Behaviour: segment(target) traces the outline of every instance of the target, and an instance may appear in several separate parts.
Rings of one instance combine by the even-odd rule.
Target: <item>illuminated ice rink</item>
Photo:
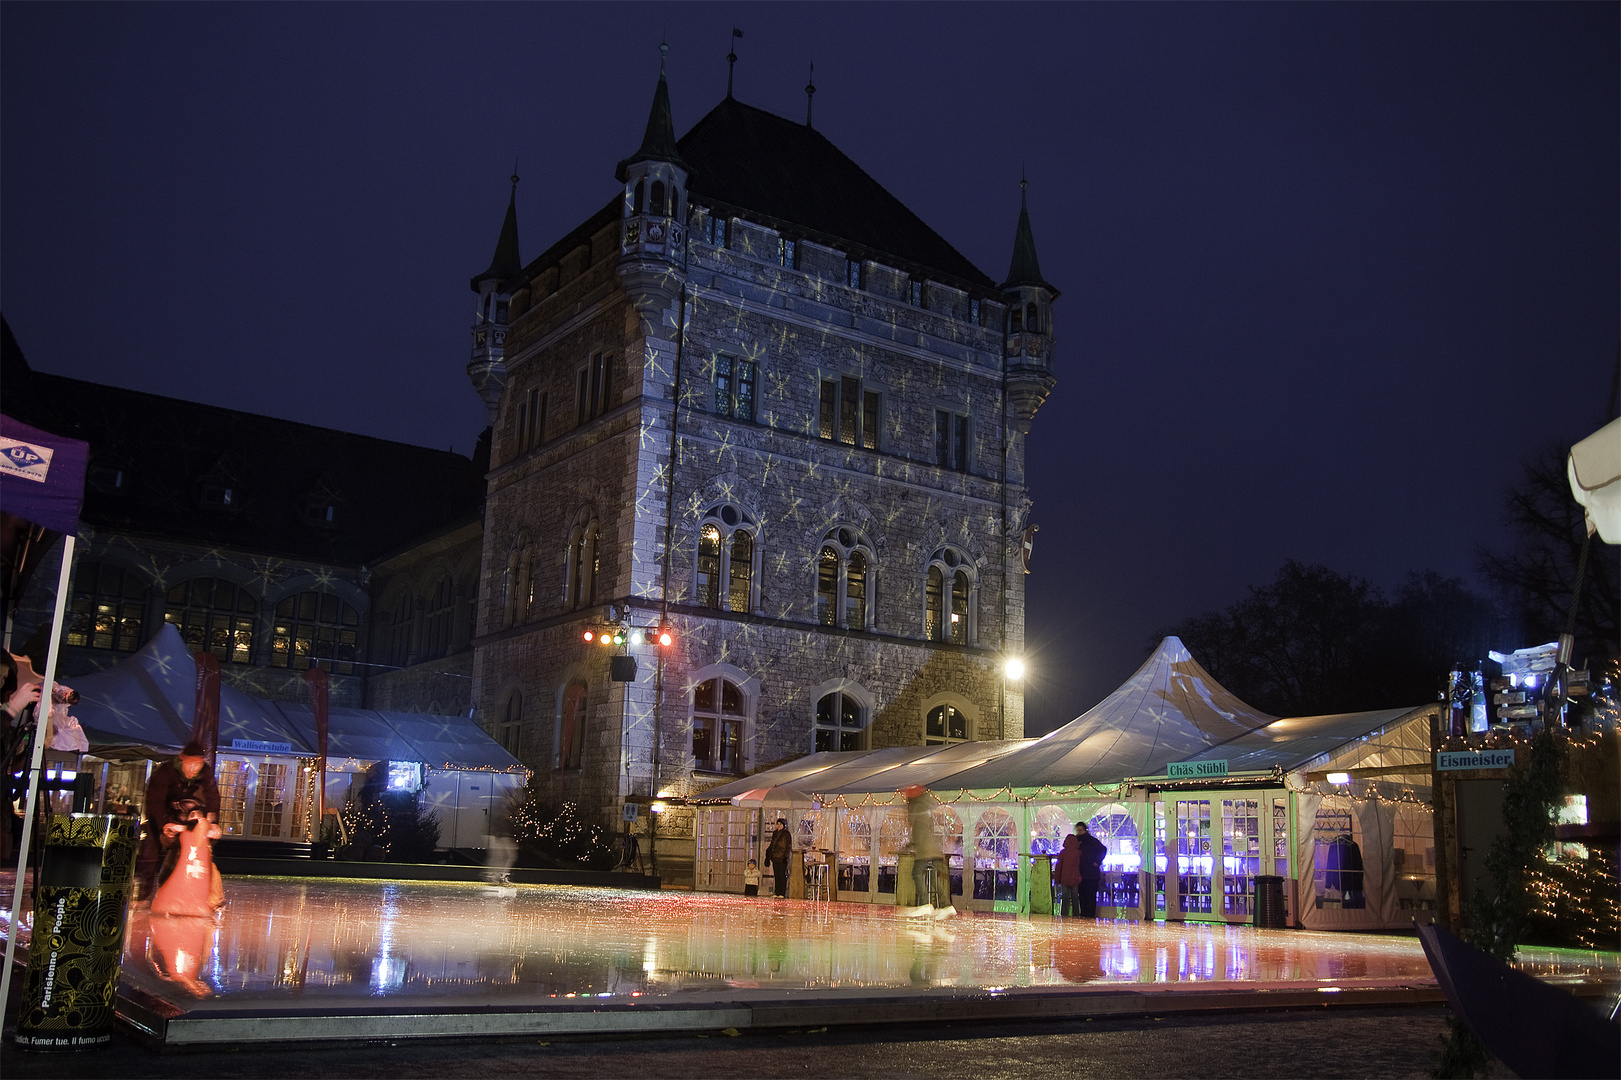
[[[942,922],[907,917],[890,907],[701,894],[560,887],[252,878],[228,881],[229,907],[216,919],[155,918],[140,910],[131,915],[124,983],[184,1009],[206,1000],[215,1007],[374,1005],[419,1009],[478,1001],[509,1007],[594,998],[645,1004],[729,1000],[859,990],[879,995],[955,990],[1124,989],[1138,990],[1430,987],[1435,983],[1416,938],[1193,924],[1156,924],[961,913]],[[1618,975],[1616,955],[1559,950],[1522,950],[1522,966],[1543,977],[1601,981],[1612,994]]]

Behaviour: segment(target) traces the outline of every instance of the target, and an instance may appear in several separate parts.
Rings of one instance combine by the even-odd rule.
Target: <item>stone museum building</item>
[[[618,823],[623,803],[690,796],[717,782],[811,753],[1023,736],[1023,691],[1003,665],[1023,652],[1025,544],[1031,511],[1024,483],[1024,434],[1054,384],[1052,304],[1059,294],[1040,274],[1027,213],[1021,207],[1006,280],[984,274],[807,122],[786,119],[727,97],[677,140],[667,81],[661,70],[643,140],[612,172],[618,184],[606,206],[526,264],[519,261],[515,190],[490,268],[472,281],[478,300],[469,373],[488,410],[492,431],[472,685],[474,715],[533,769],[552,802],[572,801],[604,824]],[[690,828],[675,812],[660,819],[660,838]]]

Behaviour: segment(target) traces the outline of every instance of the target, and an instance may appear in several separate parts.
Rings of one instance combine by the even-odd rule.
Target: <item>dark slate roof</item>
[[[688,167],[679,154],[673,128],[673,121],[666,76],[662,66],[642,143],[636,154],[619,163],[615,176],[623,183],[626,179],[628,166],[649,160],[667,162],[686,168]]]
[[[1041,274],[1024,194],[1021,192],[1021,208],[1017,226],[1013,255],[1008,276],[1002,285],[1003,290],[1020,286],[1038,286],[1049,291],[1055,300],[1059,293]]]
[[[893,256],[977,286],[994,289],[995,283],[818,131],[728,97],[701,119],[677,144],[692,171],[689,187],[695,199],[719,202]]]
[[[520,257],[515,195],[518,178],[515,174],[512,178],[512,189],[507,210],[490,267],[484,272],[471,280],[472,291],[477,292],[482,282],[493,277],[499,281],[509,281],[518,276],[522,268]]]
[[[92,469],[81,520],[97,527],[334,565],[360,565],[475,512],[483,500],[484,478],[474,461],[457,454],[29,370],[7,326],[3,335],[6,414],[90,443]],[[229,510],[201,502],[202,480],[212,474],[229,479],[236,505]],[[333,527],[306,523],[305,505],[318,494],[337,504]],[[119,494],[98,486],[96,472],[101,465],[126,470],[128,494]]]

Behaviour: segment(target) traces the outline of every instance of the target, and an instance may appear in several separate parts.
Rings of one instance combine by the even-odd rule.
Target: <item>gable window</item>
[[[925,745],[950,745],[971,739],[969,723],[965,714],[954,706],[949,704],[942,704],[930,710],[926,715],[925,728]]]
[[[970,299],[969,320],[973,325],[982,325],[980,303],[978,299]]]
[[[518,407],[516,438],[518,452],[526,451],[544,442],[547,410],[547,393],[538,389],[530,389]]]
[[[206,505],[227,509],[234,508],[236,495],[234,487],[221,483],[210,482],[204,485],[202,491],[202,501]]]
[[[302,670],[315,663],[331,674],[353,674],[357,647],[359,616],[354,608],[332,594],[316,591],[306,591],[285,597],[277,604],[272,629],[270,662],[272,666]]]
[[[837,380],[823,379],[820,384],[819,411],[819,432],[822,439],[870,449],[878,449],[883,397],[879,391],[865,387],[858,378],[844,376]]]
[[[940,467],[962,472],[967,472],[970,442],[970,420],[968,416],[944,410],[936,410],[935,436],[936,462]]]
[[[87,484],[93,490],[107,494],[122,495],[129,493],[129,472],[122,467],[104,464],[92,464],[86,473]]]
[[[208,651],[225,662],[250,663],[258,601],[248,590],[223,579],[197,578],[178,583],[167,591],[164,617],[166,622],[176,626],[191,652]]]
[[[66,645],[131,652],[140,646],[147,586],[140,576],[109,563],[82,561],[74,566],[72,601],[65,634]]]
[[[847,526],[829,530],[816,560],[816,619],[824,626],[840,626],[854,630],[866,630],[872,625],[874,606],[872,582],[873,564],[872,547],[861,534]]]
[[[586,683],[582,680],[574,680],[566,686],[560,698],[559,725],[555,766],[559,769],[575,770],[580,768],[583,756],[588,695]]]
[[[611,385],[611,366],[601,351],[592,354],[588,362],[577,371],[577,427],[584,424],[605,412],[611,407],[612,396]]]
[[[757,606],[753,593],[756,522],[754,516],[730,502],[709,508],[700,527],[696,576],[696,601],[701,607],[747,613]]]
[[[334,525],[336,509],[334,502],[317,498],[305,503],[305,519],[308,524],[326,527]]]
[[[921,307],[923,303],[923,285],[921,281],[914,279],[910,281],[909,297],[911,305]]]
[[[778,238],[778,257],[780,265],[790,268],[797,268],[797,254],[795,241],[784,238]]]
[[[755,417],[755,392],[757,369],[754,362],[721,354],[715,361],[715,410],[717,415],[752,422]]]
[[[817,702],[814,731],[814,750],[818,752],[829,751],[859,751],[867,748],[867,709],[857,698],[847,692],[835,691],[824,696]]]
[[[413,597],[409,590],[402,590],[392,610],[383,617],[388,620],[382,638],[385,643],[385,657],[388,664],[398,669],[409,665],[413,635],[413,618],[414,604]]]
[[[955,548],[945,547],[936,551],[927,570],[925,588],[925,637],[929,640],[968,645],[974,639],[977,629],[973,624],[974,604],[977,588],[972,564]]]
[[[705,771],[737,774],[742,772],[743,762],[742,746],[747,712],[745,695],[738,685],[724,678],[714,678],[698,684],[693,691],[692,747],[694,768]]]
[[[846,279],[848,288],[861,289],[861,261],[854,259],[848,259]]]

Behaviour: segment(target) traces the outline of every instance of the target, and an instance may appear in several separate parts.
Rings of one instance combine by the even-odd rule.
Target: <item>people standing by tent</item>
[[[1107,855],[1107,847],[1090,833],[1087,824],[1083,821],[1076,823],[1074,835],[1078,842],[1080,869],[1078,889],[1079,917],[1097,918],[1097,895],[1101,881],[1103,863]]]
[[[4,769],[5,804],[4,845],[7,858],[14,858],[22,830],[22,815],[14,808],[26,801],[29,750],[34,732],[34,710],[40,703],[43,685],[26,658],[0,652],[0,667],[5,671],[0,683],[0,768]]]
[[[218,823],[220,799],[212,767],[207,763],[205,749],[198,742],[188,742],[176,758],[157,767],[148,783],[145,796],[143,833],[136,871],[140,898],[151,900],[161,880],[166,879],[181,854],[177,838],[197,817],[205,818],[210,824]],[[212,869],[212,877],[217,879],[218,869]],[[224,900],[221,886],[218,899]],[[180,829],[167,829],[172,824]]]
[[[1082,857],[1079,837],[1073,833],[1066,836],[1060,853],[1057,858],[1057,878],[1061,888],[1061,904],[1060,917],[1066,918],[1080,915],[1079,891],[1082,881],[1081,867]]]
[[[766,851],[766,856],[772,867],[775,897],[786,898],[788,893],[788,864],[792,848],[792,839],[787,827],[786,819],[778,818]]]

